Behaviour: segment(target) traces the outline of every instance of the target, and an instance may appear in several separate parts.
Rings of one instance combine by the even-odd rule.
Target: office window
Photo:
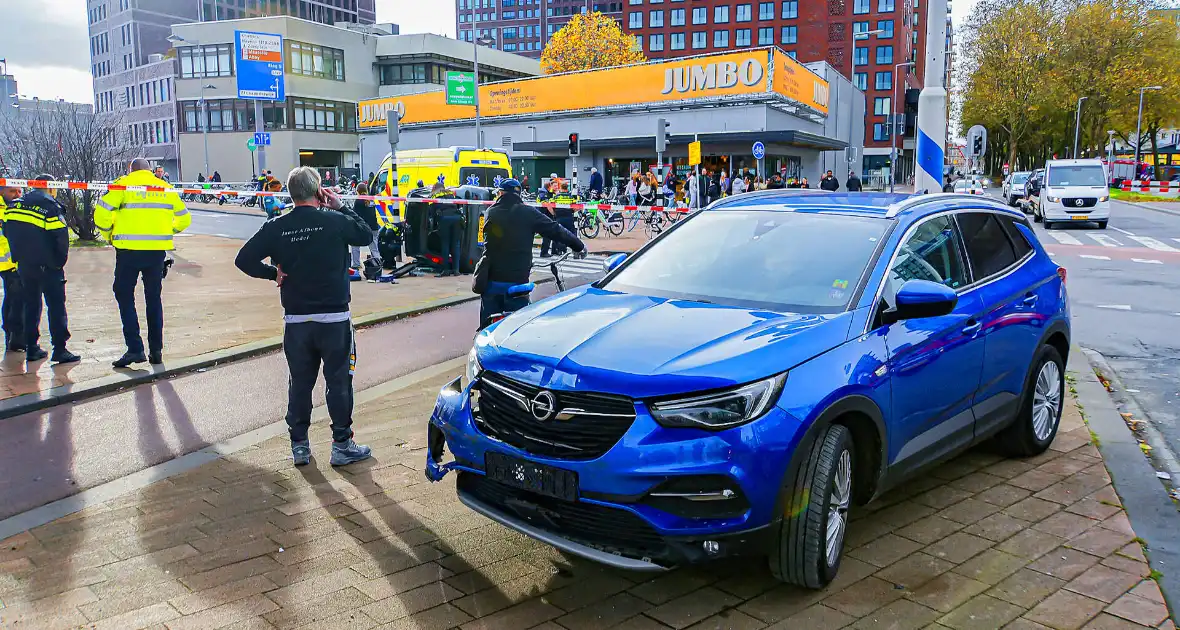
[[[291,40],[286,40],[287,48],[287,73],[297,74],[339,81],[345,81],[344,68],[344,54],[343,50]]]
[[[693,9],[692,16],[692,22],[694,25],[705,24],[707,23],[707,7],[699,7]]]
[[[355,104],[305,99],[289,99],[293,116],[294,128],[308,130],[353,132],[356,128]]]
[[[638,29],[643,28],[643,13],[638,11],[629,14],[629,28],[634,29]]]
[[[798,17],[798,0],[787,0],[782,2],[782,13],[781,15],[782,19],[794,19]]]
[[[685,47],[685,33],[673,33],[671,36],[671,43],[670,48],[673,50],[683,50]]]
[[[752,5],[750,4],[740,4],[736,6],[736,22],[747,22],[751,21]]]
[[[642,35],[634,35],[633,38],[635,49],[640,51],[644,50],[644,40]]]
[[[891,39],[894,35],[894,20],[879,20],[877,23],[877,30],[885,31],[877,35],[878,38]]]
[[[873,140],[878,141],[884,141],[889,139],[889,125],[882,123],[874,123],[873,128]]]
[[[649,26],[653,28],[664,27],[664,10],[654,10],[649,12]]]
[[[775,7],[774,2],[761,2],[759,5],[759,20],[773,20],[775,11],[774,10]]]
[[[854,40],[860,39],[861,35],[871,29],[869,27],[870,23],[867,21],[858,21],[852,23],[853,29]]]
[[[884,45],[876,47],[876,64],[893,64],[893,45]]]
[[[786,44],[792,44],[797,43],[797,26],[784,26],[781,30],[781,43]]]
[[[713,46],[716,48],[727,48],[729,44],[729,31],[725,30],[721,30],[719,31],[714,31],[714,39]]]
[[[887,115],[891,114],[890,103],[892,98],[888,97],[874,97],[874,115]]]
[[[714,8],[714,24],[727,24],[729,21],[729,6],[718,6]]]
[[[670,26],[685,26],[685,9],[681,8],[682,9],[675,9],[671,10]]]
[[[793,50],[789,50],[785,52],[787,53],[786,54],[793,59],[797,59],[797,51]]]
[[[751,29],[738,29],[735,33],[735,45],[739,47],[751,45],[751,36],[752,32]]]
[[[707,32],[693,32],[692,37],[692,49],[703,49],[707,48]]]
[[[652,34],[649,38],[649,51],[660,51],[664,50],[664,34]]]
[[[881,13],[892,12],[895,10],[895,0],[878,0],[878,6],[877,11]]]
[[[770,45],[774,44],[773,31],[773,27],[762,27],[758,29],[758,45]]]
[[[854,50],[853,61],[853,65],[868,65],[869,49],[866,47],[855,47]]]
[[[223,77],[233,76],[233,44],[217,44],[211,45],[182,47],[177,49],[177,55],[180,59],[181,69],[180,77],[185,79],[196,78]]]
[[[892,71],[886,71],[882,72],[877,72],[875,76],[875,89],[880,90],[888,90],[892,89]]]
[[[870,9],[870,0],[854,0],[853,14],[865,14],[869,13]]]

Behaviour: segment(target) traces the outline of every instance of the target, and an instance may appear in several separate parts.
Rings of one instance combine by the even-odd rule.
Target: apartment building
[[[603,2],[595,0],[456,0],[456,34],[461,41],[473,42],[478,39],[490,47],[538,59],[549,38],[575,15],[592,11],[602,12],[621,22],[626,0]]]

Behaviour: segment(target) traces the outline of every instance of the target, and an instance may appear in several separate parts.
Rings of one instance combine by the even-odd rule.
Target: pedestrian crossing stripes
[[[1159,251],[1172,252],[1178,252],[1179,250],[1168,245],[1154,238],[1142,236],[1129,236],[1127,237],[1151,249]]]
[[[1082,245],[1083,243],[1071,234],[1059,232],[1047,231],[1046,233],[1052,238],[1062,244],[1069,245]]]
[[[1041,234],[1062,245],[1079,246],[1096,244],[1108,248],[1146,248],[1160,252],[1175,253],[1180,253],[1180,245],[1174,246],[1164,241],[1169,240],[1180,244],[1180,238],[1173,238],[1167,239],[1133,235],[1120,235],[1116,237],[1101,232],[1079,231],[1064,232],[1060,231],[1042,231]]]
[[[557,265],[563,277],[594,276],[601,276],[604,272],[603,266],[606,256],[599,254],[592,254],[583,259],[568,258]],[[535,271],[548,274],[549,270],[547,263],[551,259],[540,257],[538,251],[534,249],[534,261]]]

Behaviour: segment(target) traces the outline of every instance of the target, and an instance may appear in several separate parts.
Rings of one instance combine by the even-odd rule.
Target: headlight
[[[464,389],[468,386],[482,373],[483,369],[479,362],[475,347],[473,347],[468,356],[464,377]]]
[[[1046,201],[1051,203],[1055,203],[1060,201],[1059,197],[1050,196],[1046,195]]]
[[[1098,199],[1099,202],[1104,202],[1108,201],[1109,197],[1110,196],[1103,196]]]
[[[776,401],[786,378],[786,373],[727,391],[689,398],[665,401],[651,404],[650,408],[653,418],[666,427],[697,428],[716,430],[728,428],[749,422],[763,415]]]

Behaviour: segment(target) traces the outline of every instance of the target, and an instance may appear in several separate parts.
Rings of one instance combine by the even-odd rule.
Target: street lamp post
[[[1113,130],[1108,130],[1107,159],[1111,177],[1113,177],[1115,155],[1114,144],[1114,136],[1116,132]]]
[[[1073,159],[1077,159],[1078,155],[1078,148],[1080,132],[1080,116],[1082,104],[1083,101],[1088,99],[1088,96],[1081,96],[1077,101],[1075,123],[1075,134],[1073,152]]]
[[[897,87],[900,82],[900,68],[914,66],[916,62],[904,62],[906,63],[895,64],[893,98],[891,109],[891,120],[890,124],[891,140],[891,164],[889,189],[891,193],[894,192],[896,165],[897,165],[896,128],[897,96]]]
[[[1148,90],[1160,90],[1163,86],[1146,86],[1138,88],[1139,96],[1139,100],[1137,122],[1135,142],[1135,155],[1134,159],[1132,179],[1137,179],[1139,172],[1139,164],[1141,137],[1141,127],[1144,97],[1144,92]]]
[[[472,15],[472,31],[473,53],[474,83],[475,122],[476,148],[482,148],[481,116],[480,107],[479,76],[478,48],[481,43],[488,46],[496,41],[490,37],[479,37],[477,15],[473,2]]]
[[[851,147],[853,118],[852,106],[850,104],[847,108],[843,108],[844,104],[837,94],[836,107],[847,109],[849,114],[849,123],[847,129],[849,136],[849,147]],[[866,40],[872,35],[878,35],[887,31],[884,29],[874,29],[854,33],[854,51],[855,49],[855,40]],[[846,148],[846,166],[850,171],[852,166],[850,148]],[[839,139],[839,118],[837,114],[835,134]],[[855,76],[850,73],[850,77]]]

